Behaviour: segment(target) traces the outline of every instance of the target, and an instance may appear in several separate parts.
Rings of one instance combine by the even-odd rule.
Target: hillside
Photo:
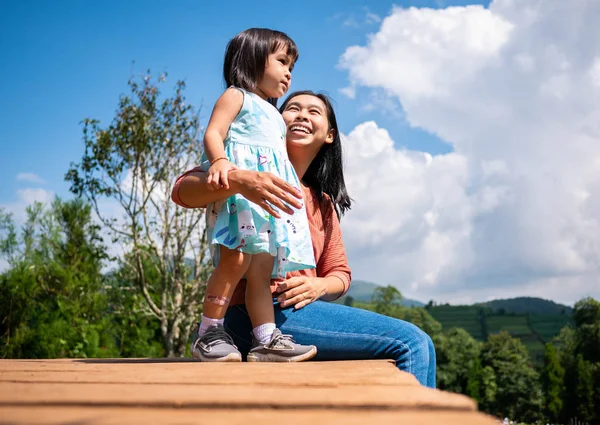
[[[441,324],[444,330],[455,327],[466,329],[476,340],[485,341],[489,335],[504,331],[509,332],[512,336],[521,340],[528,350],[533,361],[540,361],[543,355],[544,344],[551,341],[553,337],[557,335],[563,327],[571,324],[572,320],[570,314],[545,314],[527,313],[523,314],[507,313],[503,310],[496,310],[481,305],[465,306],[457,306],[444,305],[427,307],[427,311]]]
[[[529,313],[538,314],[560,315],[565,314],[570,315],[572,311],[571,307],[553,302],[553,301],[539,298],[529,297],[517,297],[519,298],[505,299],[500,299],[478,304],[484,307],[488,307],[496,311],[504,310],[505,313],[525,314]]]
[[[352,297],[355,302],[364,302],[369,303],[372,299],[372,295],[375,289],[380,286],[371,282],[359,280],[352,280],[348,293],[337,301],[343,304],[347,297]],[[416,300],[405,298],[399,303],[403,306],[408,307],[422,307],[426,304]]]
[[[551,341],[553,337],[557,335],[563,327],[572,323],[571,314],[571,307],[540,298],[526,297],[520,297],[511,299],[503,299],[469,305],[425,305],[418,301],[407,299],[401,300],[401,305],[408,306],[425,307],[431,316],[441,324],[443,329],[447,330],[454,327],[464,329],[476,339],[484,342],[490,334],[506,331],[523,342],[534,361],[541,361],[543,354],[544,344]],[[371,302],[373,291],[381,285],[366,281],[354,280],[347,295],[341,298],[336,302],[343,303],[350,297],[358,304]]]

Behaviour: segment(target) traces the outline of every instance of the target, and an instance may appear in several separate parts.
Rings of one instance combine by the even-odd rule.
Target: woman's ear
[[[329,130],[324,142],[325,144],[329,144],[333,143],[335,136],[335,130],[333,129],[331,129]]]

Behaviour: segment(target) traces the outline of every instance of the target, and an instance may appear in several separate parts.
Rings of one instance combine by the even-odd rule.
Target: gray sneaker
[[[275,329],[270,342],[264,345],[260,344],[254,337],[252,347],[247,356],[247,362],[299,362],[307,360],[315,356],[317,352],[317,348],[311,345],[307,346],[298,344],[293,341],[291,335],[283,335],[279,329]]]
[[[227,334],[222,324],[214,324],[208,328],[202,337],[197,337],[191,347],[192,355],[203,362],[242,362],[241,354],[237,349],[230,335]]]

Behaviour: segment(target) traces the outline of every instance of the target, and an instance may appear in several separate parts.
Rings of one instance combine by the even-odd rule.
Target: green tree
[[[506,332],[501,332],[489,336],[488,340],[483,344],[481,357],[484,368],[489,366],[494,371],[496,389],[494,401],[487,405],[488,410],[491,414],[506,416],[520,421],[533,422],[539,419],[542,406],[542,396],[538,373],[532,367],[528,353],[521,341],[511,336]]]
[[[14,358],[95,357],[119,355],[115,348],[110,319],[106,314],[108,302],[102,290],[104,281],[101,269],[107,257],[98,226],[92,220],[90,207],[79,200],[64,202],[57,198],[48,208],[38,202],[27,208],[27,219],[21,231],[17,232],[16,227],[10,215],[0,210],[0,243],[2,254],[8,261],[9,267],[0,277],[0,315],[3,319],[0,325],[0,356]]]
[[[439,388],[444,390],[466,394],[469,383],[470,374],[480,356],[481,344],[477,341],[466,331],[460,328],[452,328],[446,332],[434,336],[433,339],[436,350],[437,368],[437,383]],[[477,384],[472,376],[471,380],[472,386]],[[481,368],[480,362],[478,367]]]
[[[576,362],[574,378],[575,384],[575,416],[580,420],[586,422],[591,422],[595,417],[593,377],[592,372],[592,366],[590,362],[584,359],[583,354],[578,354]]]
[[[593,363],[600,362],[600,302],[592,298],[588,297],[581,300],[576,303],[573,310],[573,318],[575,323],[576,335],[576,349],[577,353],[581,354],[585,360]]]
[[[477,358],[473,359],[470,367],[468,372],[466,392],[465,394],[472,398],[480,404],[482,400],[482,377],[483,371],[480,359],[478,356]]]
[[[479,405],[482,410],[489,412],[493,412],[496,405],[496,396],[498,389],[496,378],[494,370],[491,366],[487,365],[481,369],[481,379],[480,396]]]
[[[130,95],[121,97],[116,115],[108,126],[102,127],[96,119],[84,119],[83,124],[84,154],[80,162],[72,165],[65,178],[71,183],[71,192],[89,201],[107,230],[127,255],[119,258],[122,274],[130,279],[139,295],[138,313],[158,321],[166,356],[184,356],[192,324],[199,315],[207,279],[211,270],[203,221],[204,213],[203,209],[184,209],[176,206],[170,199],[171,187],[177,176],[199,162],[202,149],[199,121],[193,107],[185,103],[183,82],[177,82],[173,96],[161,99],[159,85],[166,81],[162,75],[155,86],[148,74],[141,81],[129,80]],[[117,206],[110,213],[98,207],[103,200],[110,200]]]
[[[399,303],[402,299],[402,295],[398,289],[390,285],[384,287],[377,287],[374,291],[372,297],[372,301],[375,306],[375,311],[380,314],[391,316],[393,316],[397,309]]]
[[[432,317],[430,313],[426,309],[413,307],[408,308],[400,305],[398,305],[391,315],[393,317],[413,323],[425,332],[431,336],[437,335],[442,332],[442,325]]]
[[[545,347],[544,358],[544,364],[541,376],[541,383],[544,396],[544,414],[549,421],[555,423],[560,420],[560,414],[563,407],[564,379],[565,369],[561,366],[556,349],[552,344],[548,343]]]

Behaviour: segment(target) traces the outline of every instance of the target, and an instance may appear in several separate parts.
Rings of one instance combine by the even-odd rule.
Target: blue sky
[[[600,134],[600,31],[596,22],[600,7],[598,0],[567,2],[563,0],[425,1],[307,0],[300,2],[106,0],[4,1],[0,1],[0,194],[0,206],[21,215],[27,202],[53,194],[70,197],[63,173],[83,155],[80,121],[94,117],[106,125],[111,121],[129,78],[151,69],[155,75],[168,71],[167,93],[180,78],[187,82],[187,100],[202,109],[203,125],[223,88],[221,72],[225,44],[237,33],[249,27],[269,27],[287,32],[297,43],[301,56],[293,72],[292,90],[310,89],[329,93],[334,99],[346,154],[346,182],[355,204],[342,221],[345,245],[354,278],[395,285],[409,298],[464,304],[499,297],[542,296],[570,304],[587,295],[599,297],[600,255],[600,173],[596,160],[600,152],[595,134]],[[351,85],[357,90],[353,99],[339,91]],[[357,47],[345,56],[345,69],[339,68],[340,59],[351,45]],[[380,25],[383,18],[395,25]]]
[[[169,88],[179,79],[186,80],[188,101],[197,106],[204,105],[204,123],[214,102],[223,89],[221,76],[222,58],[226,42],[238,32],[249,27],[270,27],[287,32],[298,44],[301,56],[293,75],[292,90],[310,89],[327,91],[335,99],[341,131],[347,132],[360,122],[375,120],[389,131],[393,138],[403,146],[436,154],[449,151],[449,146],[433,135],[409,127],[400,115],[376,110],[366,111],[361,106],[366,95],[359,89],[356,99],[350,100],[338,91],[347,85],[347,71],[336,68],[340,55],[351,45],[364,44],[369,34],[377,31],[379,24],[375,19],[366,19],[369,13],[384,18],[394,5],[438,8],[441,1],[367,2],[363,0],[282,2],[263,1],[260,8],[247,1],[210,2],[210,7],[199,1],[65,1],[3,1],[0,7],[0,94],[0,204],[15,202],[17,190],[32,186],[28,182],[15,180],[18,173],[35,173],[45,181],[43,188],[63,196],[69,196],[63,177],[71,162],[79,160],[83,150],[80,121],[86,117],[97,118],[106,123],[112,119],[120,93],[125,93],[128,77],[150,68],[154,73],[169,72]],[[465,2],[443,2],[445,6]]]

